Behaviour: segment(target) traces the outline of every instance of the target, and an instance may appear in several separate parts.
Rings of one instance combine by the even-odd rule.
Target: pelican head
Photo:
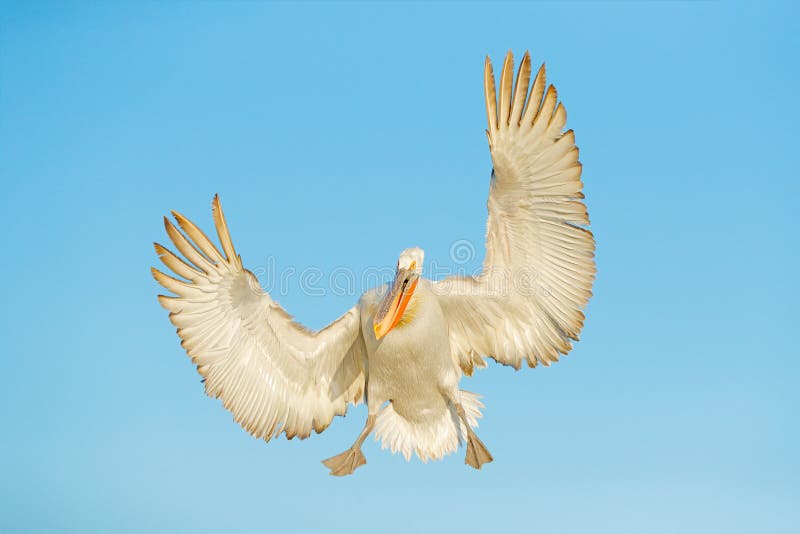
[[[417,247],[404,250],[399,257],[395,279],[389,291],[381,303],[374,318],[373,326],[376,339],[381,339],[399,323],[413,295],[422,272],[424,257],[424,251]]]

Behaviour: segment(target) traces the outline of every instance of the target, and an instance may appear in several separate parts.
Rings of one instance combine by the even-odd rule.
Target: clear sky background
[[[701,533],[797,532],[800,521],[800,355],[797,347],[798,261],[797,177],[799,12],[792,4],[701,2],[352,4],[184,2],[86,4],[25,2],[0,6],[0,160],[4,297],[0,400],[0,532],[175,532],[254,531],[398,532]],[[267,278],[274,272],[392,267],[403,247],[423,246],[429,263],[474,269],[481,261],[490,163],[485,136],[482,72],[486,53],[499,63],[507,49],[546,62],[581,148],[587,201],[598,246],[598,277],[580,344],[556,366],[518,372],[493,365],[462,384],[484,395],[486,410],[478,432],[496,458],[479,473],[464,465],[463,451],[427,465],[364,445],[369,464],[347,479],[336,479],[318,462],[349,447],[367,415],[362,405],[310,440],[259,442],[239,428],[218,401],[209,399],[155,296],[160,291],[147,270],[157,263],[151,242],[165,240],[161,216],[176,208],[209,229],[211,196],[220,192],[238,249],[249,266]],[[325,277],[310,291],[295,277],[275,297],[302,322],[318,329],[351,306],[358,295],[332,291]],[[476,244],[477,255],[458,265],[449,254],[457,239]]]

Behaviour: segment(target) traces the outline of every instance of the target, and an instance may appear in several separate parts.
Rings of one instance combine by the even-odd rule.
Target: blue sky
[[[798,139],[798,9],[787,4],[714,2],[314,4],[184,2],[104,5],[93,3],[4,3],[0,10],[0,161],[4,292],[0,462],[0,530],[10,532],[281,531],[482,532],[491,529],[544,533],[795,532],[800,520],[800,432],[798,428],[800,361],[795,339],[798,295],[795,145]],[[364,423],[363,405],[310,440],[263,443],[246,435],[215,400],[208,399],[155,296],[159,290],[147,271],[156,261],[151,242],[164,240],[161,216],[176,208],[208,228],[212,194],[220,192],[236,243],[247,265],[257,270],[363,270],[393,265],[401,248],[425,247],[428,261],[471,269],[480,264],[490,168],[481,86],[484,55],[499,61],[508,49],[547,62],[549,79],[557,85],[579,144],[599,271],[581,343],[556,366],[518,372],[495,366],[464,382],[464,388],[482,393],[487,407],[478,432],[497,460],[478,473],[463,465],[463,451],[428,465],[390,455],[370,439],[364,448],[369,464],[347,479],[330,478],[319,461],[348,447]],[[324,278],[316,286],[324,295],[310,294],[295,277],[277,297],[301,322],[319,328],[355,303],[356,295],[332,291]],[[457,239],[476,244],[477,256],[455,266],[449,253]],[[413,202],[396,194],[402,181]]]

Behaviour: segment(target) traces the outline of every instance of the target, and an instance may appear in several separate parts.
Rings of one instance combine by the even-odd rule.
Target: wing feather
[[[514,90],[512,110],[511,116],[509,120],[509,124],[519,126],[520,122],[527,98],[531,72],[530,54],[526,51],[517,74]],[[513,70],[513,61],[511,67]]]
[[[490,139],[497,130],[498,126],[497,117],[497,104],[495,86],[495,81],[491,61],[487,55],[486,59],[484,76],[485,98],[487,113],[488,128],[487,133]]]
[[[186,234],[198,247],[201,253],[212,262],[225,262],[225,260],[215,246],[201,229],[178,212],[172,211],[173,215],[177,221],[180,227]]]
[[[180,280],[153,268],[151,272],[157,281],[176,296],[158,295],[159,303],[169,311],[182,345],[204,379],[207,395],[222,399],[223,406],[232,413],[235,421],[254,436],[268,440],[284,432],[288,438],[309,436],[311,431],[322,432],[336,415],[344,415],[348,403],[359,403],[363,398],[365,346],[361,333],[358,308],[354,307],[333,323],[319,332],[311,332],[301,326],[260,288],[254,275],[243,267],[233,245],[219,199],[215,195],[212,210],[221,251],[201,229],[181,214],[173,213],[185,236],[165,217],[165,228],[170,239],[187,261],[160,245],[155,245],[156,252],[167,267],[189,282]]]
[[[170,269],[181,277],[191,280],[195,280],[200,278],[204,275],[202,273],[186,263],[173,253],[158,243],[153,243],[157,254],[166,267]]]
[[[512,92],[512,85],[514,61],[512,52],[510,50],[506,56],[501,74],[500,89],[500,102],[499,106],[500,112],[498,128],[507,127],[509,123]]]
[[[184,237],[166,217],[164,217],[165,228],[168,236],[181,254],[193,264],[207,275],[211,275],[216,273],[216,269],[208,259],[201,255],[199,251]]]
[[[533,124],[539,111],[546,84],[546,68],[544,62],[537,72],[537,74],[531,87],[530,95],[526,107],[526,111],[521,122],[521,126]]]
[[[241,258],[236,254],[229,232],[219,199],[219,195],[215,195],[212,204],[212,212],[219,240],[226,255],[226,261],[234,263],[237,267],[241,268]]]
[[[499,101],[496,93],[491,61],[486,61],[484,85],[489,125],[488,136],[494,169],[488,202],[486,254],[482,273],[475,277],[448,278],[434,285],[449,324],[451,347],[455,359],[467,375],[485,364],[484,355],[519,369],[523,360],[533,367],[539,363],[548,365],[570,350],[584,324],[583,309],[589,300],[595,272],[593,235],[585,227],[590,221],[583,199],[580,164],[573,130],[564,131],[567,115],[554,86],[546,86],[545,65],[541,64],[529,91],[531,58],[527,52],[520,65],[512,98],[510,81],[513,74],[513,60],[510,52],[506,57],[501,75]]]

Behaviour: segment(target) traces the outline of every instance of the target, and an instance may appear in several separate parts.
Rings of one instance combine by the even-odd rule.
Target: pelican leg
[[[460,403],[454,403],[460,419],[462,420],[467,430],[467,447],[465,463],[476,469],[481,469],[482,465],[493,461],[493,457],[481,440],[477,436],[470,426],[463,407]]]
[[[323,464],[330,469],[330,474],[334,476],[343,476],[352,474],[356,468],[367,463],[364,455],[361,450],[361,446],[368,435],[373,430],[377,416],[377,414],[369,414],[365,426],[353,445],[349,449],[342,453],[322,461]]]

